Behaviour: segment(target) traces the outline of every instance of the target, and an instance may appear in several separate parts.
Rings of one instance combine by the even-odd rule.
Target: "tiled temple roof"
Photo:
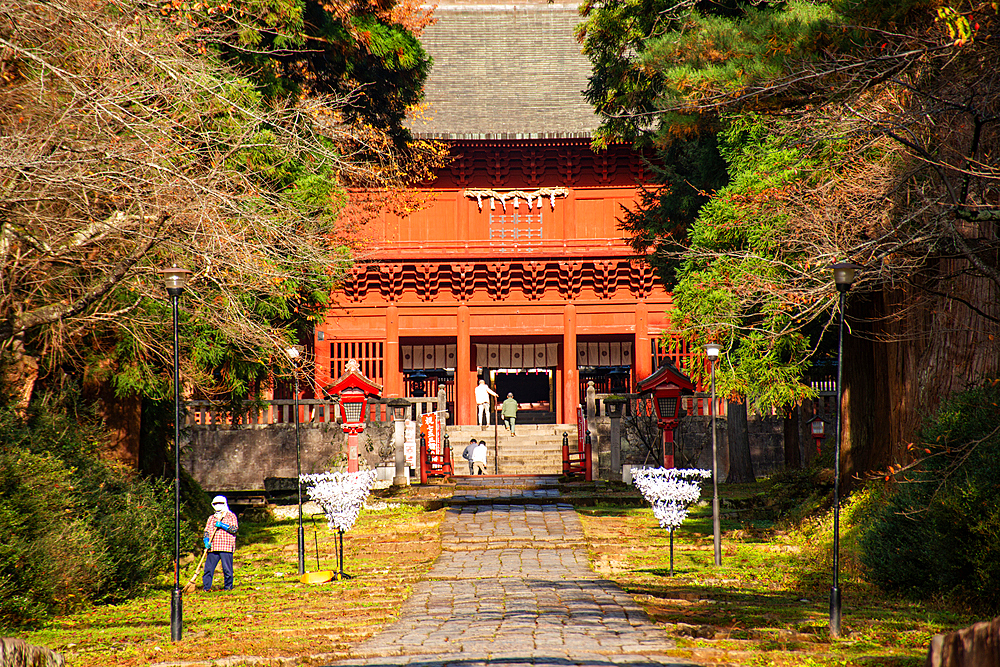
[[[427,28],[420,40],[435,62],[425,87],[426,117],[409,119],[408,125],[415,136],[467,140],[510,139],[588,138],[599,123],[592,107],[582,96],[592,69],[574,36],[574,29],[582,21],[576,5],[532,2],[515,5],[483,4],[472,1],[452,0],[436,8],[437,23]]]

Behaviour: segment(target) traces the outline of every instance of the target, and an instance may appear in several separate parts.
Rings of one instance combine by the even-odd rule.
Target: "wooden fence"
[[[295,401],[291,399],[276,399],[271,401],[246,402],[241,411],[232,411],[210,401],[187,401],[185,405],[187,409],[185,423],[187,427],[200,428],[243,426],[265,426],[279,424],[295,424]],[[299,399],[299,424],[305,426],[313,426],[336,423],[340,416],[339,402],[334,400]],[[408,419],[417,420],[423,414],[437,410],[438,398],[409,398],[410,404]],[[366,406],[366,422],[385,422],[393,420],[387,405],[375,400]]]
[[[294,399],[276,399],[275,400],[244,403],[242,410],[234,412],[210,401],[187,401],[185,425],[192,428],[203,428],[245,426],[262,426],[294,423]],[[313,426],[337,422],[341,413],[338,400],[299,399],[299,424]],[[438,397],[408,397],[410,404],[408,419],[417,420],[424,413],[447,409],[448,405],[444,391],[439,391]],[[681,408],[687,416],[711,416],[711,395],[704,393],[681,396]],[[651,395],[617,394],[628,399],[624,407],[624,416],[654,414]],[[587,391],[585,408],[589,417],[607,417],[606,399],[613,394],[596,393],[592,386]],[[820,397],[815,401],[815,413],[822,415],[832,415],[835,411],[835,382],[832,391],[825,383],[817,388]],[[366,406],[366,422],[386,422],[392,419],[386,404],[376,400]],[[716,396],[715,414],[719,417],[727,416],[727,399]]]

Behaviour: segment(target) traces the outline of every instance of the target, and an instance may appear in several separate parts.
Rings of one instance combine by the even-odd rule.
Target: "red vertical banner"
[[[420,415],[420,431],[424,435],[427,449],[435,454],[440,454],[442,450],[442,438],[440,421],[436,412],[431,412]]]

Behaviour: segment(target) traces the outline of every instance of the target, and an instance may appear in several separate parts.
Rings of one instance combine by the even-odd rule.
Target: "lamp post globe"
[[[180,406],[179,355],[179,332],[178,319],[179,299],[187,283],[191,271],[174,266],[160,271],[163,277],[165,288],[172,301],[173,357],[174,412],[174,460],[175,466],[174,493],[175,497],[174,536],[174,586],[171,597],[171,641],[178,641],[182,638],[183,626],[183,615],[179,565],[180,557],[180,449],[179,445],[181,412]]]
[[[840,453],[842,445],[842,427],[843,417],[842,413],[843,345],[843,333],[846,302],[846,295],[855,281],[857,272],[861,266],[848,262],[839,262],[830,266],[839,295],[839,317],[837,379],[837,422],[834,446],[834,524],[833,547],[833,582],[830,595],[830,617],[829,624],[831,637],[840,637],[841,629],[841,593],[839,585],[839,519]]]
[[[833,270],[834,280],[839,292],[846,293],[851,287],[855,280],[857,271],[862,267],[856,264],[848,262],[839,262],[834,264],[829,267]]]
[[[721,345],[714,343],[709,343],[702,346],[711,364],[711,390],[710,405],[712,440],[713,516],[713,530],[714,562],[715,566],[721,566],[721,529],[720,504],[718,490],[718,465],[716,415],[715,367],[721,351]]]
[[[298,572],[300,576],[305,574],[304,537],[301,484],[301,448],[300,441],[299,394],[299,386],[298,381],[301,352],[299,346],[288,346],[285,351],[293,366],[294,386],[293,403],[296,452],[296,486],[298,509],[297,538],[297,548]]]

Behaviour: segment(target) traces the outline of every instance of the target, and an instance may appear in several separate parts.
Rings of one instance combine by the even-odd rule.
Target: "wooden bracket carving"
[[[545,150],[530,149],[522,152],[522,173],[529,185],[536,188],[544,177],[546,157]]]
[[[598,153],[594,156],[594,169],[596,177],[599,183],[607,185],[612,183],[617,170],[617,157],[610,154],[610,150],[605,150]]]
[[[557,165],[559,173],[566,183],[572,185],[578,180],[581,169],[581,157],[574,152],[565,151],[558,154]]]
[[[582,278],[582,270],[583,266],[582,262],[576,261],[559,263],[559,286],[560,294],[563,299],[570,300],[577,298],[580,293]]]
[[[606,299],[612,297],[617,287],[617,260],[594,260],[595,280],[595,289],[600,297]]]
[[[530,261],[522,265],[522,289],[529,300],[538,300],[543,296],[545,288],[546,270],[546,263],[539,261]]]
[[[417,278],[416,285],[416,289],[419,296],[423,301],[429,301],[436,297],[439,288],[440,272],[440,265],[436,264],[417,264],[416,269]]]
[[[633,295],[638,298],[645,298],[650,295],[654,282],[654,273],[652,267],[646,262],[640,259],[631,261],[629,266],[630,282],[630,288]]]
[[[465,187],[471,182],[474,171],[474,167],[473,160],[465,155],[462,154],[455,157],[449,166],[455,182],[459,187]]]
[[[509,158],[507,151],[499,151],[491,154],[487,157],[487,171],[494,185],[502,185],[508,181],[510,169]]]
[[[471,263],[457,263],[452,265],[450,274],[452,291],[460,300],[465,301],[471,298],[474,291],[474,273],[475,265]]]
[[[403,288],[402,271],[402,266],[398,264],[381,264],[379,268],[380,290],[381,294],[387,301],[394,302],[398,300],[402,293]]]
[[[510,279],[511,267],[510,263],[504,262],[490,263],[488,267],[492,279],[490,286],[491,296],[496,301],[500,301],[505,300],[509,293],[510,287]]]

